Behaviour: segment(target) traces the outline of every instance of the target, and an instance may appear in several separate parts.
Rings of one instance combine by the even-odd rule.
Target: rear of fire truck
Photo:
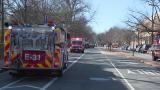
[[[20,27],[22,28],[16,27],[18,28],[9,29],[5,30],[5,34],[4,36],[5,38],[4,43],[5,41],[4,48],[5,46],[4,56],[5,54],[4,63],[4,68],[2,69],[9,70],[12,72],[21,73],[28,72],[26,73],[36,72],[40,73],[41,72],[55,73],[59,75],[62,75],[63,73],[63,68],[64,70],[67,66],[68,57],[67,46],[67,40],[66,35],[67,35],[65,30],[61,28],[57,28],[53,30],[51,27]]]

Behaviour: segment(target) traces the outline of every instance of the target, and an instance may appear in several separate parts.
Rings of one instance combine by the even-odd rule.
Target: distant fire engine
[[[84,38],[80,38],[76,37],[78,38],[71,38],[71,43],[70,52],[79,52],[84,53],[84,48],[85,50],[84,43]]]

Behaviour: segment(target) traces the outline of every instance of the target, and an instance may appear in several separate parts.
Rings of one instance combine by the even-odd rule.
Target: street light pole
[[[4,46],[4,0],[1,0],[1,38],[2,52],[2,60],[4,56],[4,54],[3,56]]]
[[[4,38],[4,36],[3,38],[4,34],[4,6],[3,2],[4,4],[3,0],[1,0],[1,8],[2,20],[2,32],[1,41],[3,44]]]
[[[132,49],[132,56],[134,56],[135,52],[135,33],[136,32],[132,31],[133,32],[132,39],[132,46],[133,44]]]
[[[151,39],[152,39],[151,44],[153,44],[153,39],[154,35],[153,37],[154,25],[154,5],[155,7],[154,3],[155,5],[155,0],[152,0],[152,26]]]

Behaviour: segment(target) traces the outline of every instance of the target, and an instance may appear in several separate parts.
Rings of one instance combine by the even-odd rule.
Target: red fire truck
[[[79,52],[84,53],[84,48],[85,50],[84,43],[84,39],[82,38],[71,38],[71,43],[70,52]]]
[[[40,73],[41,72],[45,73],[56,74],[62,76],[63,72],[64,69],[67,68],[68,55],[67,48],[67,32],[62,28],[57,27],[55,28],[50,27],[46,26],[36,26],[34,27],[14,27],[11,29],[5,29],[4,40],[4,65],[3,69],[5,70],[9,70],[11,75],[14,75],[13,71],[17,73],[15,74],[21,73],[25,73],[36,72]]]

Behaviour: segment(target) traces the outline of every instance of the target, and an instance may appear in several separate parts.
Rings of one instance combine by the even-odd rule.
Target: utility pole
[[[151,3],[152,9],[152,27],[151,38],[152,42],[151,40],[151,44],[153,44],[153,40],[154,34],[153,36],[154,28],[154,12],[155,4],[155,0],[152,0],[152,5]]]
[[[2,53],[2,60],[4,56],[3,54],[4,48],[4,0],[0,0],[1,4],[0,2],[1,6],[1,41],[2,49],[1,47],[2,51],[1,49]]]
[[[1,43],[3,43],[3,39],[4,29],[4,4],[3,0],[0,0],[1,8],[1,29],[2,31],[1,35],[2,33],[1,39]]]
[[[137,33],[137,40],[139,46],[140,44],[140,31],[137,29],[139,28],[136,29]]]
[[[24,5],[24,24],[28,23],[27,20],[28,20],[27,15],[27,0],[25,0]]]
[[[135,52],[135,33],[136,32],[132,31],[133,32],[132,39],[132,48],[131,46],[132,50],[132,56],[134,56]]]

